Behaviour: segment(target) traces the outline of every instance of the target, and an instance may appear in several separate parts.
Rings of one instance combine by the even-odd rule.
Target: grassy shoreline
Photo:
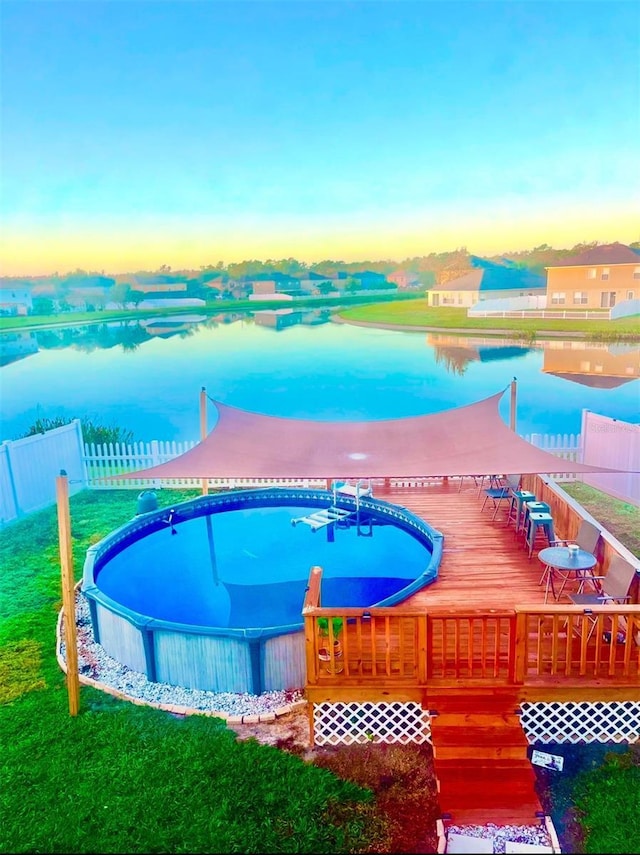
[[[378,326],[389,326],[395,329],[454,332],[467,334],[480,333],[527,339],[542,338],[546,335],[585,338],[595,341],[640,341],[640,315],[614,320],[585,320],[532,318],[528,319],[478,318],[467,318],[467,309],[448,307],[432,308],[424,297],[408,303],[393,302],[349,308],[339,312],[340,318],[347,323],[364,324]]]
[[[316,297],[293,302],[268,300],[255,301],[247,300],[210,301],[203,307],[190,307],[80,312],[65,315],[14,317],[0,318],[0,333],[44,329],[121,321],[133,321],[151,317],[161,317],[196,313],[211,316],[226,312],[248,312],[263,309],[277,309],[308,310],[314,308],[334,308],[334,317],[341,322],[409,331],[436,331],[470,335],[475,333],[524,340],[551,337],[577,338],[605,342],[640,342],[640,315],[614,320],[601,320],[468,318],[464,308],[441,307],[435,308],[428,306],[425,296],[412,294],[401,295],[395,294],[385,298],[362,295],[344,298]]]

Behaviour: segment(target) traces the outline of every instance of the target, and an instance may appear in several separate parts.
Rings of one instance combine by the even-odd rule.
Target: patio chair
[[[492,501],[494,509],[492,519],[495,519],[502,501],[508,501],[510,504],[514,492],[518,489],[522,477],[520,474],[516,475],[511,474],[500,480],[497,486],[484,489],[485,497],[481,509],[484,510],[488,500]]]
[[[630,591],[633,580],[638,570],[619,555],[614,555],[611,560],[607,574],[603,576],[592,576],[588,581],[593,584],[594,589],[593,593],[577,593],[568,595],[574,605],[584,606],[585,614],[589,614],[589,609],[593,606],[616,603],[623,604],[629,602],[631,598]],[[590,639],[598,625],[598,615],[590,615],[590,624],[586,640]]]
[[[580,524],[575,540],[562,540],[556,539],[549,545],[554,546],[564,546],[570,543],[575,543],[582,549],[595,555],[601,534],[598,528],[588,521],[583,519]]]

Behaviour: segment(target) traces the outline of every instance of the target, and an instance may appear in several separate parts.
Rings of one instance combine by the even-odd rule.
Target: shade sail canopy
[[[568,461],[535,447],[520,437],[505,424],[499,413],[500,392],[474,404],[430,415],[375,421],[324,422],[275,417],[249,412],[214,401],[219,416],[217,424],[205,439],[189,451],[163,464],[117,478],[274,478],[358,478],[448,476],[500,473],[507,474],[545,473],[549,474],[618,471]]]

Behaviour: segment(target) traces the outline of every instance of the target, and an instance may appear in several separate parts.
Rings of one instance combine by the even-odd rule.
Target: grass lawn
[[[433,852],[419,835],[418,820],[431,827],[436,810],[423,747],[366,745],[330,752],[312,764],[289,752],[248,740],[239,743],[221,720],[204,716],[178,717],[118,700],[83,686],[80,716],[69,718],[64,679],[55,658],[55,623],[61,599],[56,510],[52,507],[3,528],[0,537],[0,852],[235,852]],[[585,770],[562,795],[577,817],[587,844],[577,852],[640,852],[639,759],[628,751],[606,764]],[[136,491],[85,491],[71,499],[75,576],[80,577],[86,548],[132,517],[136,508]],[[198,490],[157,491],[160,507],[198,495]]]
[[[580,482],[562,484],[563,489],[579,503],[612,534],[632,552],[636,557],[640,558],[640,511],[636,506],[616,499],[600,491]]]
[[[428,306],[426,298],[405,302],[392,302],[355,307],[339,311],[340,317],[348,321],[358,321],[376,324],[388,324],[404,326],[434,327],[444,329],[463,329],[473,331],[499,330],[506,332],[513,330],[525,338],[540,334],[545,331],[588,334],[589,338],[600,340],[610,340],[629,337],[640,341],[640,316],[635,316],[614,320],[566,320],[534,318],[530,319],[468,318],[466,308],[441,307],[437,308]]]
[[[376,808],[372,792],[288,753],[253,741],[238,742],[220,719],[198,716],[179,719],[165,713],[119,701],[87,687],[81,689],[81,715],[69,718],[65,682],[55,659],[54,632],[60,592],[56,510],[52,507],[4,528],[0,538],[0,813],[0,852],[341,852],[384,851],[388,844],[385,820]],[[85,492],[71,499],[75,571],[79,579],[86,547],[135,514],[134,491]],[[158,492],[162,505],[198,494],[192,491]]]

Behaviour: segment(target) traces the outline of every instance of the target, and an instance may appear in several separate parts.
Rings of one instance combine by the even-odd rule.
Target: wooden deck
[[[640,699],[640,609],[636,587],[629,605],[598,605],[587,611],[572,604],[568,597],[544,604],[544,589],[540,582],[543,569],[536,552],[547,544],[542,538],[530,558],[522,537],[506,524],[506,501],[494,520],[490,501],[482,511],[483,497],[471,479],[464,480],[461,491],[457,480],[438,482],[422,487],[377,487],[375,497],[407,508],[444,534],[444,550],[437,580],[393,607],[366,609],[321,609],[321,570],[311,577],[305,608],[307,695],[313,701],[396,698],[419,700],[428,708],[430,694],[447,689],[458,691],[518,686],[520,700]],[[342,617],[341,647],[337,660],[319,661],[318,617]],[[554,512],[559,537],[573,537],[580,517],[560,494],[544,498],[557,503]],[[601,540],[599,572],[606,571],[613,546]],[[624,643],[617,643],[618,630],[623,629]],[[598,621],[596,630],[589,632],[594,615]],[[535,483],[538,493],[546,485]]]
[[[513,526],[506,527],[506,502],[502,504],[496,520],[492,521],[493,507],[489,501],[481,512],[482,501],[471,479],[465,479],[459,492],[457,481],[437,483],[427,487],[385,489],[379,486],[375,492],[376,498],[405,507],[444,534],[444,551],[437,581],[403,602],[402,609],[422,611],[428,606],[447,606],[475,608],[512,608],[523,603],[541,605],[544,601],[544,591],[538,584],[543,567],[535,555],[529,559],[521,536],[516,537]]]
[[[640,700],[640,607],[636,581],[630,605],[593,607],[593,615],[573,605],[567,597],[546,604],[538,551],[546,545],[542,539],[530,559],[522,537],[506,524],[507,502],[503,502],[494,521],[491,501],[482,509],[484,494],[467,478],[459,491],[459,481],[452,480],[421,487],[376,487],[375,497],[406,508],[445,535],[438,580],[393,607],[376,609],[321,609],[321,568],[311,572],[304,610],[307,672],[306,696],[310,702],[310,732],[313,741],[314,703],[345,701],[418,701],[429,713],[442,819],[459,823],[538,824],[542,811],[534,788],[535,776],[528,758],[528,740],[520,725],[518,705],[526,701],[588,701]],[[557,492],[538,480],[526,486],[552,505],[557,537],[574,538],[580,515]],[[328,661],[319,659],[318,617],[342,617],[338,640],[328,619],[329,635],[321,644],[332,653]],[[614,546],[604,541],[598,551],[599,573],[606,572]],[[624,630],[624,643],[607,643],[621,626]],[[595,631],[589,633],[594,615],[598,621]]]

